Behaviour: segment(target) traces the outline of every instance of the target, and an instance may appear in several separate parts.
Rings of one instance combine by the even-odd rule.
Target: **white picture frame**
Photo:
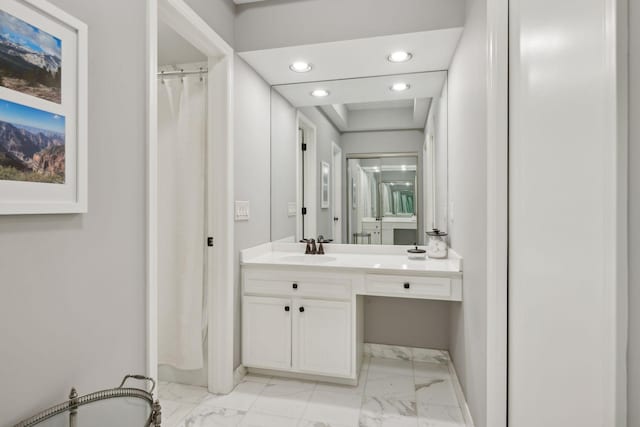
[[[321,164],[321,209],[328,209],[330,206],[330,178],[331,168],[329,163],[322,161]]]
[[[9,145],[9,138],[0,139],[0,215],[87,213],[88,208],[88,28],[86,24],[44,0],[3,0],[0,6],[0,31],[4,38],[1,42],[14,44],[13,53],[21,67],[12,66],[16,61],[0,63],[0,125],[8,129],[20,129],[25,139]]]

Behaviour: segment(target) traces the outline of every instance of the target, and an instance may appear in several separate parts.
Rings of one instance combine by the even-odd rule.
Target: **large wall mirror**
[[[380,245],[411,245],[425,243],[425,232],[435,228],[447,230],[447,151],[447,72],[438,71],[406,74],[273,85],[271,96],[271,232],[273,241],[295,241],[322,236],[337,243]]]

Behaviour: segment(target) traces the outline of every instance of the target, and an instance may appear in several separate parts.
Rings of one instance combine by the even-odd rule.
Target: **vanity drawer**
[[[299,281],[292,276],[287,278],[261,277],[251,277],[245,278],[243,285],[243,293],[246,294],[260,296],[285,296],[328,299],[335,300],[350,300],[352,296],[351,280],[342,280],[318,277],[318,278],[301,277]]]
[[[448,278],[435,277],[405,276],[368,274],[365,283],[366,290],[368,294],[375,294],[404,297],[413,298],[422,298],[452,300],[459,300],[452,291],[452,280]]]
[[[351,285],[350,281],[340,281],[334,280],[317,278],[319,279],[303,280],[298,283],[298,289],[294,290],[293,295],[314,298],[323,298],[341,300],[347,300],[351,299],[352,293]]]
[[[290,296],[292,294],[293,288],[295,282],[280,279],[264,278],[245,278],[243,285],[243,293],[247,294],[256,295]]]

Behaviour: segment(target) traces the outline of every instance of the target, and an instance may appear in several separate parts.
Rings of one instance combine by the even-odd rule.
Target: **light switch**
[[[248,221],[250,217],[250,205],[249,201],[235,201],[235,221]]]
[[[292,217],[296,216],[297,210],[297,203],[295,202],[289,202],[288,205],[288,216],[291,217]]]

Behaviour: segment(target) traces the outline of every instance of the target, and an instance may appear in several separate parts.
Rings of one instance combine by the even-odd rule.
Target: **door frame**
[[[209,130],[207,137],[207,202],[208,214],[207,223],[208,235],[214,237],[215,245],[207,252],[207,304],[209,308],[208,325],[208,390],[214,393],[229,393],[234,387],[234,337],[233,332],[234,316],[233,161],[233,73],[234,51],[215,31],[182,0],[147,0],[147,151],[146,214],[147,218],[146,301],[146,371],[151,378],[158,378],[158,256],[157,252],[158,236],[158,145],[157,96],[158,20],[161,19],[186,40],[208,57],[208,99],[207,126]]]
[[[296,241],[305,238],[302,233],[304,219],[301,213],[303,206],[302,202],[304,193],[305,203],[307,210],[306,216],[308,220],[305,229],[308,238],[316,238],[317,226],[317,210],[318,206],[317,187],[317,127],[312,120],[299,111],[296,114],[296,171],[297,181],[296,183],[297,191]],[[303,180],[302,153],[301,147],[302,141],[299,140],[299,128],[307,129],[310,133],[306,141],[307,147],[305,158],[304,179],[304,187],[302,184]]]
[[[332,182],[332,213],[333,235],[334,243],[342,243],[343,227],[342,193],[342,180],[343,182],[342,168],[343,156],[341,147],[334,141],[332,141]],[[336,238],[336,230],[338,230],[338,238]],[[338,221],[333,220],[338,217]]]
[[[509,141],[508,137],[509,123],[509,0],[487,0],[486,10],[487,14],[486,64],[487,70],[487,219],[486,275],[487,297],[486,303],[487,323],[486,410],[486,420],[483,424],[488,426],[507,427],[508,403],[507,377],[508,372],[508,213]]]

